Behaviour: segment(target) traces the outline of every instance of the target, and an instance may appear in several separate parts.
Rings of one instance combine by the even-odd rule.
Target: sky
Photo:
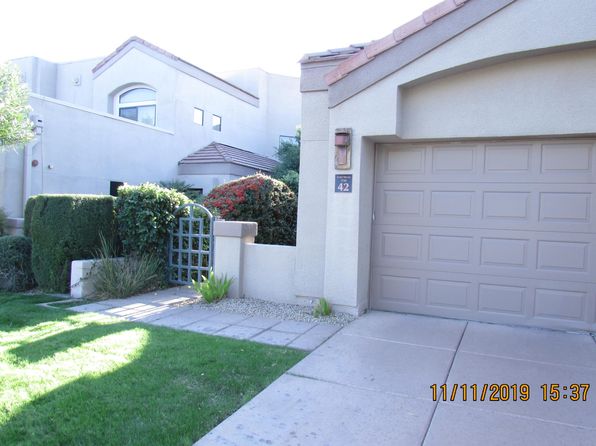
[[[52,0],[12,0],[3,4],[0,31],[0,62],[20,57],[37,56],[53,62],[64,62],[107,56],[132,35],[136,35],[206,70],[217,74],[230,70],[259,67],[273,73],[299,76],[299,60],[304,54],[366,42],[383,37],[400,25],[419,15],[440,0],[207,0],[143,0],[98,0],[94,1]]]

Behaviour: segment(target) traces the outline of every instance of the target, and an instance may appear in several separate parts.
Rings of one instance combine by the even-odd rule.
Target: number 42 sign
[[[344,193],[352,193],[352,174],[336,174],[335,177],[335,192]]]

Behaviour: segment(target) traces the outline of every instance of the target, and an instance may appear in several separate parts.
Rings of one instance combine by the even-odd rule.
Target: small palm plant
[[[226,275],[217,277],[211,268],[207,276],[201,275],[201,282],[196,281],[192,278],[192,282],[194,290],[201,295],[206,302],[211,303],[217,302],[226,296],[234,278],[228,278]]]

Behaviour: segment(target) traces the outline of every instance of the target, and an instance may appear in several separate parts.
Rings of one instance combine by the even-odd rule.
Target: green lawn
[[[306,355],[299,351],[127,322],[91,314],[76,314],[66,310],[39,307],[34,304],[56,299],[48,296],[22,296],[14,294],[0,294],[0,445],[190,445]]]

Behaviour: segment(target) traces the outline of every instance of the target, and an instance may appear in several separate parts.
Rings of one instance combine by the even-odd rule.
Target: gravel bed
[[[312,314],[312,307],[294,304],[277,303],[251,298],[226,298],[214,303],[208,303],[198,298],[188,300],[178,305],[191,305],[216,311],[235,313],[251,316],[255,316],[285,320],[291,320],[305,322],[326,323],[343,326],[354,320],[355,316],[346,313],[334,312],[328,316],[314,317]]]

